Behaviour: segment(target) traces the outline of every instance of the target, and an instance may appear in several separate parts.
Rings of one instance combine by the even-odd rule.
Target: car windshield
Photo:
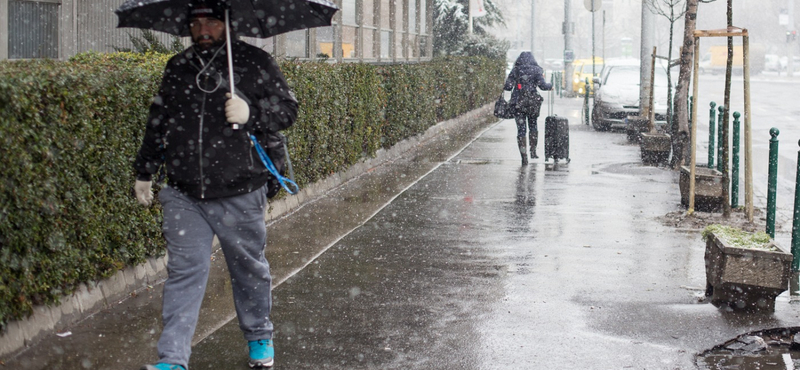
[[[631,86],[639,84],[639,75],[640,73],[638,68],[612,68],[609,72],[606,78],[605,85]]]
[[[624,67],[614,67],[608,71],[605,81],[605,85],[630,86],[635,86],[639,85],[640,72],[639,67],[632,67],[626,66]],[[667,77],[665,71],[661,68],[656,68],[654,82],[656,86],[667,86]]]
[[[592,65],[593,64],[589,63],[587,64],[583,64],[582,66],[581,73],[584,74],[591,74],[592,72]],[[595,72],[599,73],[602,69],[604,64],[600,63],[595,63],[594,68]]]

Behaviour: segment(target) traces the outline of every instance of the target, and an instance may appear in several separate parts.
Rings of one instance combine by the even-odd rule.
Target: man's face
[[[190,30],[193,42],[201,48],[203,49],[207,49],[213,46],[223,45],[224,39],[225,27],[223,21],[212,17],[201,17],[197,18],[193,18],[190,22]]]

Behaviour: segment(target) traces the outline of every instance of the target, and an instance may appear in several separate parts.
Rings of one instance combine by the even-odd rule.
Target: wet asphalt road
[[[765,327],[788,326],[797,321],[796,310],[786,304],[778,304],[774,315],[755,316],[728,314],[698,300],[705,285],[703,245],[698,231],[679,231],[662,225],[656,218],[680,208],[675,172],[639,165],[639,147],[626,144],[624,134],[595,133],[571,118],[571,164],[556,166],[538,160],[522,168],[514,144],[514,123],[508,120],[492,127],[462,151],[443,162],[364,223],[275,289],[276,369],[354,368],[363,369],[693,369],[696,353],[744,332]],[[244,363],[241,336],[234,320],[195,346],[192,368],[225,368]],[[341,195],[344,209],[356,208],[365,197],[349,191]],[[302,209],[294,218],[310,220],[304,227],[313,228],[315,217],[304,217]],[[337,217],[342,209],[331,209],[328,217]]]
[[[598,133],[579,123],[576,101],[557,101],[557,110],[570,118],[571,163],[556,166],[539,159],[524,167],[520,166],[513,121],[489,122],[474,132],[452,132],[423,145],[410,156],[377,168],[270,224],[267,255],[275,275],[274,311],[277,369],[694,369],[695,354],[743,333],[759,329],[796,325],[799,312],[784,296],[779,297],[774,315],[731,314],[699,301],[705,286],[703,246],[698,230],[678,230],[662,225],[658,218],[680,207],[676,172],[640,165],[638,146],[627,144],[624,133]],[[159,331],[160,287],[155,287],[74,327],[70,338],[51,337],[4,366],[10,369],[132,369],[154,360],[156,339]],[[221,256],[215,261],[190,366],[194,369],[247,369],[245,345],[231,309],[229,287]]]

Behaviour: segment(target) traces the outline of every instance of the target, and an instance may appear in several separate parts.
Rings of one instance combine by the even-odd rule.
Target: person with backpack
[[[517,59],[504,84],[504,90],[512,92],[509,104],[515,108],[515,119],[517,127],[517,142],[523,165],[528,164],[528,157],[526,147],[526,129],[529,134],[531,158],[538,158],[536,151],[538,140],[538,132],[537,121],[543,99],[536,89],[552,90],[552,84],[546,82],[543,68],[538,65],[531,52],[526,51],[521,53]]]
[[[193,0],[189,5],[189,25],[193,44],[167,62],[159,90],[151,105],[142,143],[133,165],[137,174],[134,189],[137,201],[143,206],[151,206],[153,177],[163,165],[166,170],[168,182],[157,194],[163,210],[163,234],[166,240],[168,257],[168,278],[164,284],[162,313],[163,327],[157,347],[158,363],[141,368],[145,370],[188,370],[191,346],[209,275],[213,237],[217,237],[228,267],[239,326],[249,346],[249,367],[268,368],[274,363],[273,325],[270,319],[272,278],[265,252],[267,238],[265,216],[269,198],[279,190],[278,182],[259,159],[259,154],[251,136],[280,164],[284,158],[275,158],[283,149],[279,131],[291,127],[297,118],[298,104],[275,60],[266,52],[237,39],[231,39],[234,91],[230,91],[226,46],[225,1]]]

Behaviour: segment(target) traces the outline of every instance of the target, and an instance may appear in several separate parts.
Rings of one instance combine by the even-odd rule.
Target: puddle
[[[458,160],[457,159],[456,164],[477,165],[495,165],[500,164],[503,162],[501,160],[479,159],[464,159],[462,160]]]
[[[490,143],[499,143],[507,141],[508,140],[504,137],[488,137],[482,136],[476,140],[477,142]]]
[[[800,346],[792,346],[793,337],[800,331],[800,326],[791,328],[779,328],[760,331],[739,336],[702,353],[697,356],[697,364],[700,369],[716,370],[743,369],[777,370],[800,369]]]
[[[646,166],[637,162],[632,163],[622,163],[602,164],[594,165],[593,167],[592,174],[608,173],[612,174],[636,176],[645,176],[660,175],[666,172],[672,172],[668,168],[662,167]]]

